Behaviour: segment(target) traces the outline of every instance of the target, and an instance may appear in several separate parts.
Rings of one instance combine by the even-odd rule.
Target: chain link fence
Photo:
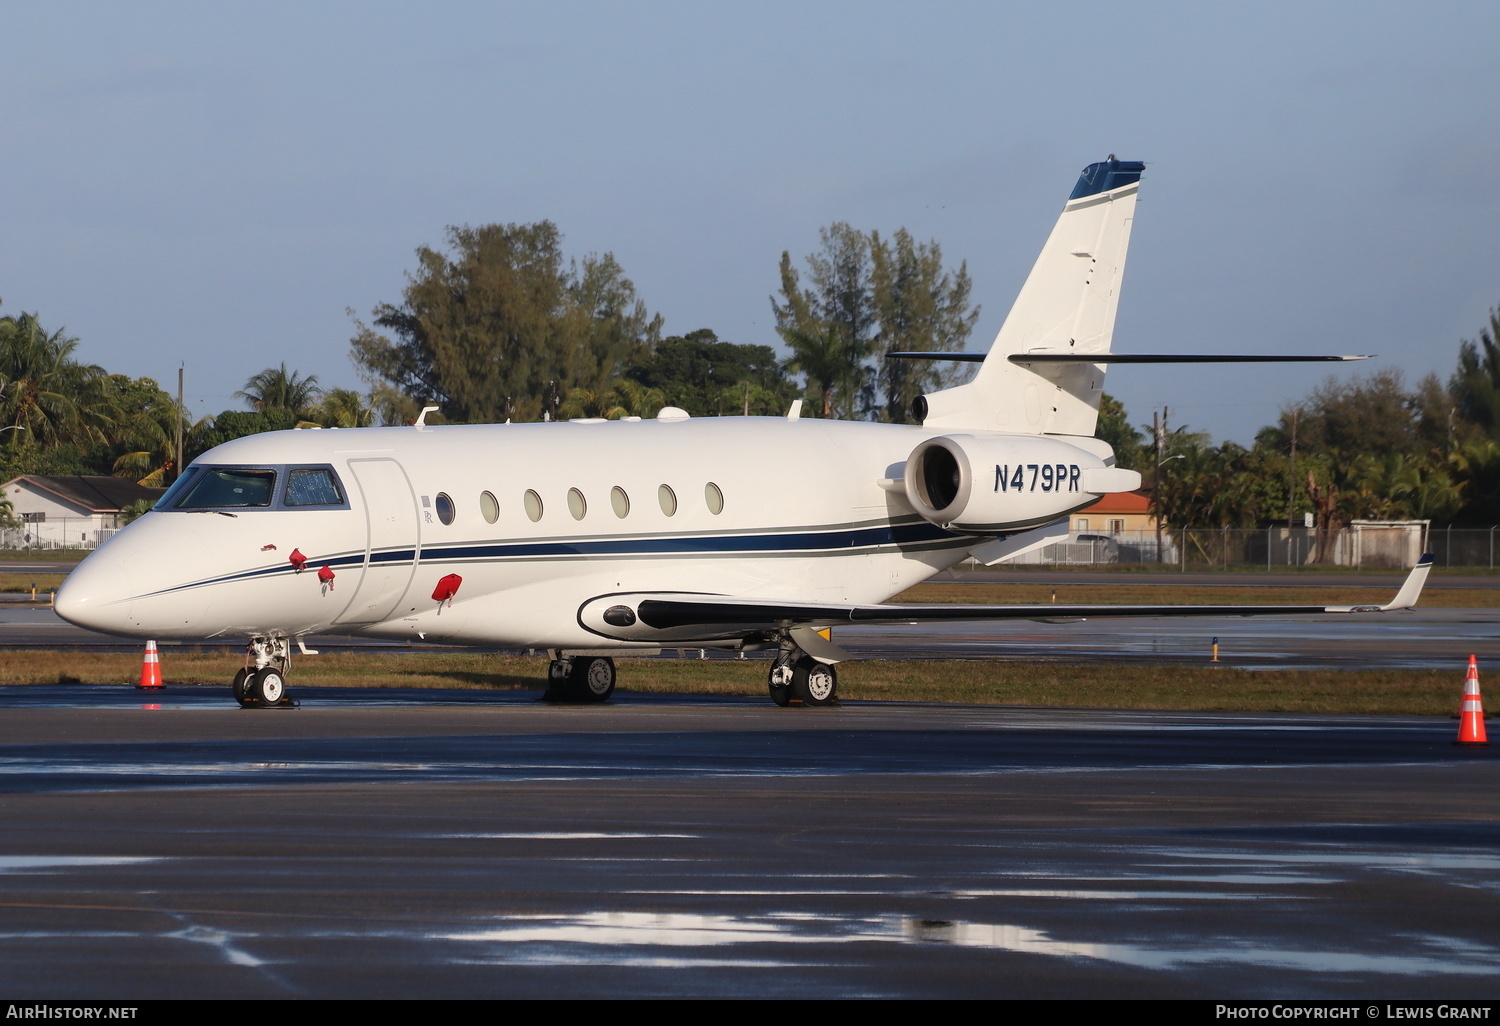
[[[44,519],[21,519],[6,527],[0,529],[0,548],[11,551],[66,549],[90,550],[96,548],[124,526],[119,516],[96,516],[92,517],[48,517]]]
[[[1411,567],[1424,552],[1433,552],[1436,566],[1494,569],[1500,559],[1500,526],[1485,528],[1436,527],[1422,521],[1392,522],[1359,521],[1326,533],[1312,528],[1208,529],[1165,529],[1161,531],[1124,531],[1111,534],[1085,533],[1072,535],[1068,540],[1025,554],[1010,562],[1021,564],[1064,566],[1151,564],[1185,570],[1266,568],[1327,565],[1398,569]]]

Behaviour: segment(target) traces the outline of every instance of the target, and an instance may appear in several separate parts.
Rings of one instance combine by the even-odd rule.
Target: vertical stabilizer
[[[976,376],[969,383],[926,395],[926,427],[1093,436],[1104,376],[1104,365],[1088,363],[1023,363],[1009,359],[1029,353],[1080,354],[1110,352],[1120,288],[1143,162],[1121,161],[1111,157],[1085,168]]]

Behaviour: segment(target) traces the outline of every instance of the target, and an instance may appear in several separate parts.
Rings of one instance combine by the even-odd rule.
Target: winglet
[[[1434,557],[1431,552],[1422,555],[1410,573],[1392,602],[1382,607],[1382,611],[1410,608],[1415,605],[1434,562]]]

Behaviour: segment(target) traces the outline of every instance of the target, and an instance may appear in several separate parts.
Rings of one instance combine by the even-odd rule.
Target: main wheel
[[[803,656],[794,667],[792,688],[794,696],[802,701],[805,706],[828,706],[836,703],[836,674],[833,666],[819,662],[810,656]]]
[[[574,660],[572,672],[568,679],[569,697],[578,702],[598,703],[606,701],[611,695],[615,686],[616,672],[613,660],[607,657],[581,657]]]
[[[264,705],[273,706],[281,702],[285,694],[285,682],[281,672],[271,667],[267,667],[256,672],[253,676],[250,688],[252,696]]]
[[[774,704],[780,707],[785,707],[790,704],[792,696],[792,682],[794,674],[793,664],[789,661],[779,658],[773,662],[768,675],[768,686],[770,697]]]
[[[252,700],[250,681],[253,672],[243,667],[236,673],[232,683],[232,691],[237,702],[243,707],[251,704]]]

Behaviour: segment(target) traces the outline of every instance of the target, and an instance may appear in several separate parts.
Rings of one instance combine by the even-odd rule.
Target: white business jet
[[[1229,616],[1376,612],[1414,605],[1431,561],[1424,557],[1391,603],[1383,606],[1308,607],[888,605],[883,601],[971,556],[987,565],[1066,537],[1067,515],[1106,494],[1140,487],[1139,473],[1115,467],[1112,449],[1093,435],[1107,363],[1333,360],[1349,357],[1130,357],[1109,352],[1142,164],[1110,158],[1084,170],[988,354],[938,356],[982,361],[972,382],[917,398],[915,426],[798,418],[800,403],[785,418],[693,418],[669,407],[655,418],[534,424],[283,431],[239,438],[195,460],[151,511],[118,533],[74,570],[55,598],[59,615],[89,629],[138,638],[248,638],[247,662],[234,679],[234,695],[245,706],[283,703],[291,650],[313,634],[548,649],[553,693],[582,701],[603,701],[616,686],[614,657],[684,646],[773,651],[768,690],[776,704],[826,705],[836,700],[835,664],[849,656],[820,630],[838,625],[993,619],[1064,621],[1107,616]]]

